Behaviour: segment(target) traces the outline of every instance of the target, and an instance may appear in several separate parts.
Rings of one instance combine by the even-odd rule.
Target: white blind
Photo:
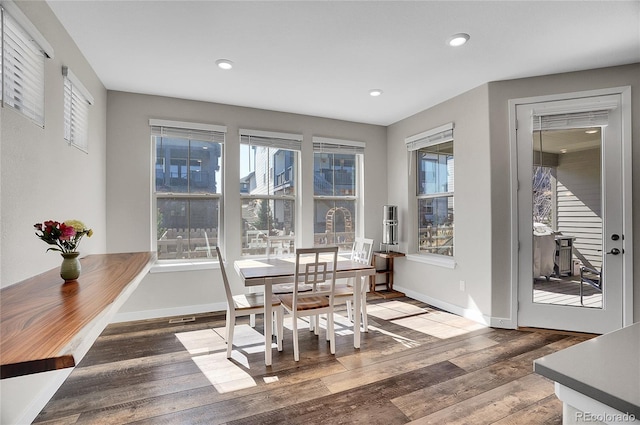
[[[544,115],[534,115],[533,120],[533,130],[555,130],[575,128],[585,128],[603,126],[608,125],[608,110],[602,110],[598,111],[594,111]]]
[[[302,135],[296,134],[271,132],[255,130],[239,129],[241,143],[255,146],[259,146],[299,151],[301,150]]]
[[[42,49],[33,39],[4,8],[0,8],[2,16],[2,99],[5,104],[14,108],[33,120],[41,126],[44,126],[44,66],[45,54]]]
[[[205,141],[219,143],[224,143],[226,131],[226,127],[217,125],[206,124],[185,122],[158,120],[152,119],[150,121],[152,136],[157,136],[169,138],[179,138],[183,139]]]
[[[352,141],[318,137],[313,137],[313,147],[315,153],[353,154],[364,154],[365,146],[365,142]]]
[[[89,105],[93,103],[93,98],[75,76],[67,67],[63,67],[64,91],[64,120],[65,140],[84,151],[88,153]]]
[[[453,123],[449,123],[444,125],[406,138],[405,141],[408,151],[414,151],[426,147],[445,142],[452,141],[453,139]]]

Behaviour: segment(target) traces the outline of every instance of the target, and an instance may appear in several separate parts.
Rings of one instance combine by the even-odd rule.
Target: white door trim
[[[514,99],[509,99],[509,128],[510,170],[511,254],[511,297],[510,316],[511,322],[517,325],[518,321],[518,257],[519,247],[518,214],[518,164],[516,139],[517,121],[516,109],[518,105],[585,98],[608,95],[621,95],[621,102],[622,128],[621,127],[623,158],[623,184],[622,195],[624,200],[623,221],[623,228],[625,257],[629,259],[623,264],[623,327],[633,323],[633,251],[632,214],[632,158],[631,151],[632,144],[631,89],[630,85],[612,88]]]

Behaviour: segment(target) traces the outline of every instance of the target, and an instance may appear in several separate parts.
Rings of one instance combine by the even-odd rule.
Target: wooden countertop
[[[79,280],[65,283],[60,277],[58,267],[0,290],[0,374],[2,379],[75,366],[149,270],[156,256],[153,252],[90,255],[80,259],[82,270]]]
[[[535,372],[571,389],[620,411],[640,418],[640,322],[621,329],[589,340],[533,361]]]

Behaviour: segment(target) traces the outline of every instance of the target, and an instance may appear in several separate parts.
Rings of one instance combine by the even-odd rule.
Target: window
[[[53,57],[53,50],[47,42],[16,5],[12,2],[3,2],[1,8],[2,44],[1,65],[2,87],[1,94],[3,103],[15,109],[34,121],[40,126],[44,126],[44,70],[45,56]]]
[[[240,130],[240,190],[242,213],[242,255],[279,255],[293,253],[295,249],[296,216],[298,163],[302,137],[301,135],[250,130]]]
[[[356,236],[359,196],[360,169],[363,161],[364,143],[314,137],[314,245],[337,244],[341,250],[350,251]]]
[[[416,168],[416,195],[418,239],[417,252],[422,253],[437,254],[447,256],[453,256],[454,252],[454,158],[453,123],[410,137],[406,140],[408,151],[415,152]]]
[[[157,252],[159,260],[207,259],[215,257],[215,246],[219,244],[220,214],[222,195],[221,179],[223,166],[222,161],[222,151],[226,130],[225,126],[158,120],[151,119],[150,124],[155,156],[154,180],[155,184],[155,213]]]
[[[88,129],[89,107],[94,101],[92,96],[71,70],[63,66],[62,71],[64,78],[64,138],[71,144],[88,153]]]

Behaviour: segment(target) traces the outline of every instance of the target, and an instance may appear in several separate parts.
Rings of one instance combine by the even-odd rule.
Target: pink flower
[[[59,238],[61,240],[70,240],[75,236],[76,232],[76,231],[73,226],[68,226],[63,223],[61,225],[60,223],[60,228],[61,234]]]

